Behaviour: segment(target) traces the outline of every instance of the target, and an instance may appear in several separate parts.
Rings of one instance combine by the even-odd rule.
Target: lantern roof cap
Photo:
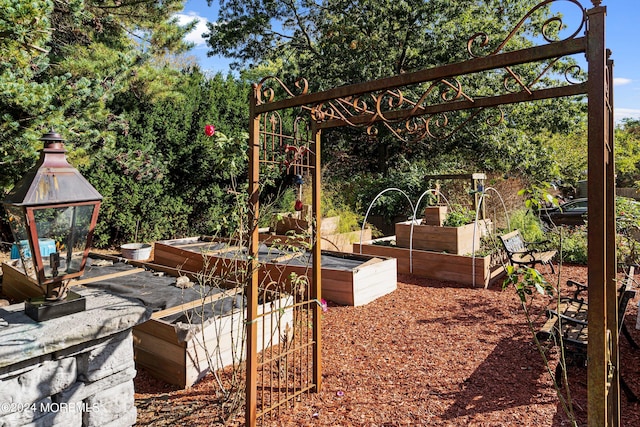
[[[11,205],[26,206],[65,204],[99,201],[103,198],[98,191],[66,160],[62,137],[52,130],[44,135],[41,139],[46,143],[41,153],[39,161],[7,195],[3,203]]]
[[[49,141],[64,142],[64,140],[61,135],[52,129],[51,130],[43,135],[40,139],[41,140],[45,142],[45,144]]]

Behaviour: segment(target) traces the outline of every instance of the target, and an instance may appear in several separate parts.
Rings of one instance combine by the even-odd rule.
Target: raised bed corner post
[[[256,426],[257,414],[257,328],[257,323],[251,320],[258,317],[258,287],[259,283],[258,266],[259,233],[258,229],[259,207],[259,180],[260,146],[259,142],[260,134],[260,116],[255,113],[258,86],[254,83],[250,97],[249,146],[248,152],[249,162],[249,216],[248,221],[250,235],[249,242],[249,252],[250,256],[249,265],[249,280],[247,284],[247,311],[246,315],[247,323],[246,384],[245,423],[247,427]]]
[[[588,426],[618,426],[620,422],[619,405],[619,388],[617,346],[617,323],[615,277],[616,273],[615,248],[615,218],[614,214],[615,198],[613,170],[613,140],[611,127],[613,111],[611,94],[612,76],[606,73],[610,71],[605,44],[605,23],[606,7],[600,6],[601,0],[592,0],[594,8],[588,10],[588,41],[586,54],[588,65],[588,195],[589,202],[588,227],[589,338],[587,354]]]

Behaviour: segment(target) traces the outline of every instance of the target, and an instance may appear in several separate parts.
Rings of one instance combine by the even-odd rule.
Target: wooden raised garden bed
[[[354,244],[354,253],[360,253],[373,256],[390,257],[396,258],[398,273],[409,274],[434,279],[451,281],[463,284],[486,287],[500,278],[504,273],[504,268],[501,262],[497,262],[490,256],[479,256],[473,257],[465,255],[461,255],[413,249],[411,252],[408,248],[399,247],[389,244],[393,241],[393,237]]]
[[[194,310],[181,310],[177,313],[170,308],[153,314],[150,320],[134,328],[133,333],[136,364],[151,372],[153,376],[183,388],[191,386],[201,379],[212,367],[214,371],[235,364],[246,358],[245,338],[245,313],[239,308],[234,306],[228,313],[198,321],[185,321],[185,317],[190,316],[197,319],[202,306],[198,303]],[[258,348],[264,348],[279,344],[286,335],[285,331],[293,327],[293,297],[280,298],[275,304],[283,310],[260,318],[257,325],[258,337]],[[261,317],[268,303],[259,305],[258,313]],[[271,331],[270,335],[263,332]]]
[[[391,258],[329,251],[322,251],[322,298],[341,304],[357,306],[366,304],[395,290],[397,286],[397,277],[396,260]],[[230,277],[246,268],[246,248],[224,241],[215,241],[195,237],[191,238],[155,242],[154,255],[155,263],[195,273],[206,271],[222,277]],[[312,263],[310,253],[301,251],[297,252],[289,252],[262,244],[259,255],[260,268],[259,273],[261,282],[272,280],[278,283],[289,283],[292,276],[306,276],[311,280]]]
[[[310,239],[308,237],[311,231],[308,221],[297,218],[294,214],[281,214],[275,222],[274,226],[270,228],[266,228],[260,232],[260,241],[268,245],[277,244],[299,245],[303,242],[309,243]],[[340,216],[334,216],[323,218],[321,224],[321,250],[344,252],[351,252],[353,243],[361,240],[371,240],[372,236],[372,232],[370,228],[349,232],[339,233],[338,230],[340,222]]]
[[[480,247],[480,237],[485,234],[487,229],[490,225],[490,221],[486,220],[480,220],[475,230],[475,237],[474,234],[474,224],[468,224],[457,227],[450,227],[418,223],[414,223],[413,230],[412,248],[416,249],[434,251],[442,251],[452,254],[463,255],[473,253],[474,249],[477,251]],[[406,248],[410,248],[411,225],[411,221],[395,223],[396,243],[398,247]]]
[[[372,239],[372,232],[370,228],[366,228],[363,233],[361,230],[344,233],[337,233],[321,234],[321,249],[324,250],[342,252],[352,252],[353,243],[360,241],[361,237],[364,242]],[[300,245],[302,241],[310,241],[305,239],[300,236],[268,233],[262,233],[259,235],[260,241],[268,245],[279,244]]]
[[[154,376],[166,382],[183,388],[191,386],[205,375],[212,368],[216,370],[240,361],[245,355],[243,336],[245,327],[241,289],[212,289],[196,284],[192,287],[183,289],[175,286],[178,272],[165,267],[160,267],[164,272],[160,274],[150,268],[150,264],[139,262],[119,262],[120,257],[98,257],[89,259],[85,275],[73,285],[100,289],[127,297],[137,298],[154,311],[151,319],[133,328],[135,362]],[[293,327],[293,297],[285,295],[275,301],[276,314],[263,316],[258,322],[258,345],[262,348],[266,338],[266,347],[279,344],[287,329]],[[3,264],[3,289],[9,289],[12,298],[24,299],[41,294],[37,285],[27,280],[17,261]],[[106,259],[114,264],[101,266],[96,266],[96,259]],[[261,315],[267,306],[272,311],[271,302],[259,306],[258,310]]]
[[[19,259],[15,259],[2,263],[2,270],[3,274],[2,279],[2,291],[4,295],[18,302],[21,302],[31,298],[42,296],[43,292],[36,282],[30,279],[24,272],[21,266],[21,262]]]

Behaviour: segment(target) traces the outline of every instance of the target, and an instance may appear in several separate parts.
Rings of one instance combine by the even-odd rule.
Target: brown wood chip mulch
[[[560,405],[541,357],[534,344],[517,296],[512,288],[503,291],[499,282],[488,289],[467,287],[453,283],[401,276],[396,291],[360,308],[330,305],[323,318],[323,391],[305,397],[292,409],[282,413],[274,424],[288,426],[568,426],[569,422]],[[139,426],[165,426],[174,425],[207,426],[220,425],[214,390],[216,385],[211,375],[190,389],[178,390],[154,379],[141,369],[135,379]],[[580,426],[587,424],[586,368],[572,367],[568,371],[574,410]],[[621,372],[632,389],[640,396],[640,350],[633,350],[625,338],[621,337]],[[640,426],[640,403],[628,403],[623,393],[621,400],[621,426]],[[638,300],[637,296],[629,305],[625,322],[633,336],[640,344],[640,330],[635,329]],[[586,282],[586,267],[562,266],[561,284],[570,279]],[[544,308],[549,301],[538,295],[532,305],[536,324],[540,325],[545,321]],[[553,347],[546,352],[554,370],[558,359],[558,351]],[[546,279],[555,283],[559,278],[543,268]],[[241,412],[230,424],[239,426],[244,420]]]

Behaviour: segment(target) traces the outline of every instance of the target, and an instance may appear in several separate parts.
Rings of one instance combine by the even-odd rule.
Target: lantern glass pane
[[[24,209],[18,206],[4,205],[8,215],[8,220],[15,240],[15,244],[14,248],[18,250],[19,256],[22,261],[25,272],[32,279],[37,281],[37,274],[31,256],[33,249],[30,244],[29,239],[26,216]]]
[[[8,215],[8,221],[15,239],[18,240],[23,240],[28,238],[28,234],[26,224],[26,219],[24,211],[21,207],[9,205],[5,205],[6,211]]]
[[[43,261],[44,274],[45,278],[49,279],[79,272],[81,270],[84,252],[87,246],[87,238],[90,231],[91,221],[95,205],[89,205],[69,206],[52,208],[34,209],[38,240]]]

